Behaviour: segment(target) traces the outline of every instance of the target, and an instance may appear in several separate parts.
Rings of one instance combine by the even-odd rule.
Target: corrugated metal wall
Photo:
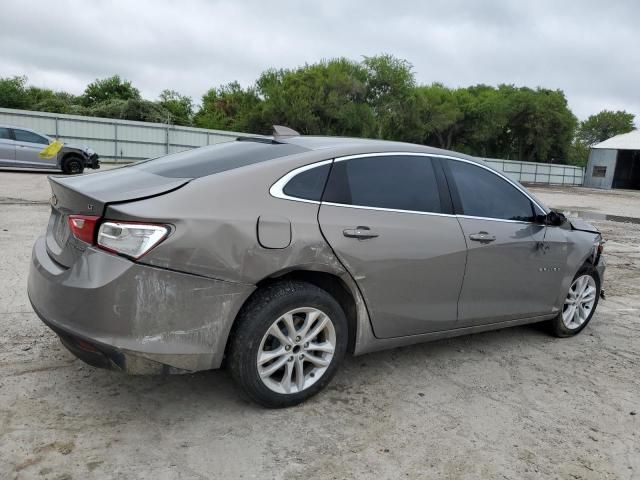
[[[593,148],[590,151],[585,178],[584,185],[590,187],[607,189],[611,189],[612,187],[617,160],[618,150]],[[594,167],[604,167],[604,176],[593,176],[594,171]],[[598,173],[602,174],[603,170],[600,168]]]
[[[584,168],[568,165],[549,164],[487,158],[482,159],[490,166],[501,171],[507,176],[512,179],[524,183],[532,183],[558,185],[574,185],[578,186],[583,184],[584,172]]]
[[[129,162],[164,155],[202,146],[231,141],[240,136],[260,136],[252,134],[174,126],[163,124],[129,121],[18,110],[0,108],[0,124],[23,126],[60,139],[65,142],[91,146],[100,156],[102,161]],[[565,165],[556,165],[487,158],[485,160],[492,167],[502,171],[511,178],[521,182],[566,185],[582,185],[584,172],[582,168]]]
[[[64,142],[89,146],[97,152],[103,161],[128,162],[154,157],[202,146],[231,141],[241,135],[259,136],[241,133],[151,123],[58,114],[0,108],[0,124],[26,127],[53,137],[59,138]]]

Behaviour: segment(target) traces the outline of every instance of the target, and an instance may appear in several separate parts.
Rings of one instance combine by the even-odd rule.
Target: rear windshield
[[[307,149],[296,145],[288,144],[277,144],[254,141],[232,141],[181,152],[153,159],[141,161],[130,165],[130,167],[158,175],[171,178],[198,178],[257,163],[306,151]]]

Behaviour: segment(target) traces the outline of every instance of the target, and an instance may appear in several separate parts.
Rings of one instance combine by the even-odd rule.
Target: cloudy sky
[[[538,0],[527,2],[516,0],[331,0],[309,1],[199,0],[71,1],[3,0],[0,21],[0,76],[26,75],[33,85],[81,93],[88,81],[117,74],[132,81],[147,98],[155,99],[163,88],[171,88],[192,96],[197,103],[208,88],[235,80],[249,86],[265,68],[292,67],[342,55],[354,59],[386,52],[411,61],[419,83],[441,82],[449,86],[508,83],[565,90],[572,110],[581,118],[604,109],[624,109],[637,115],[636,126],[640,126],[640,0]]]

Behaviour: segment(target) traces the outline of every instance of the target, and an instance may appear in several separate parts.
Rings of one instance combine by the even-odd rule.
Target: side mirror
[[[566,218],[564,214],[557,212],[552,210],[546,215],[544,224],[552,226],[559,226],[563,224],[565,222]]]

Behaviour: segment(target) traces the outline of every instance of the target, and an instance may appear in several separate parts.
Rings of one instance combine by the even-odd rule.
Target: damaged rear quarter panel
[[[321,271],[339,276],[347,283],[357,301],[360,297],[348,274],[322,236],[317,220],[318,204],[278,199],[268,194],[271,184],[292,169],[311,162],[307,154],[298,160],[289,158],[271,161],[200,178],[175,191],[154,198],[109,206],[105,216],[110,219],[128,221],[146,221],[171,224],[175,228],[168,238],[138,261],[143,264],[254,288],[261,280],[295,270]],[[225,298],[212,297],[206,303],[210,303],[212,313],[209,317],[220,325],[201,325],[200,329],[187,329],[183,324],[189,320],[179,318],[171,325],[165,324],[161,331],[140,332],[141,340],[178,340],[185,335],[193,336],[216,337],[216,354],[221,354],[238,310],[225,308]],[[260,244],[258,236],[258,221],[260,217],[286,219],[291,224],[290,243],[284,248],[267,248]],[[154,299],[163,298],[171,299],[176,293],[175,286],[157,283],[152,279],[141,277],[137,295],[140,319],[153,314]],[[363,305],[358,305],[358,322],[369,322]],[[183,284],[177,288],[191,288]]]
[[[296,269],[320,270],[339,275],[344,274],[344,269],[324,240],[317,222],[318,204],[276,199],[269,194],[270,185],[287,172],[311,161],[308,153],[297,158],[291,157],[227,171],[195,180],[177,191],[151,199],[110,206],[107,211],[107,218],[125,220],[143,220],[174,225],[175,230],[170,237],[142,258],[141,263],[228,281],[254,284],[274,274]],[[291,224],[291,242],[286,248],[264,248],[258,240],[258,219],[262,216],[289,220]]]

